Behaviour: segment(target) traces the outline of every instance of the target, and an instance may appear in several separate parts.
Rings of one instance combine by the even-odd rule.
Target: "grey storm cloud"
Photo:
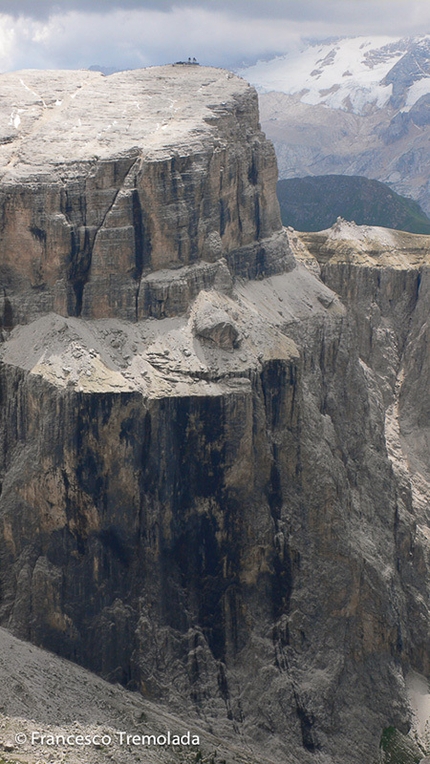
[[[191,8],[202,8],[213,11],[226,11],[232,15],[240,15],[250,18],[279,18],[295,20],[328,19],[353,17],[362,18],[367,12],[375,14],[387,12],[387,6],[405,8],[408,0],[0,0],[0,12],[15,16],[24,15],[34,18],[45,18],[54,13],[64,13],[71,10],[102,13],[117,9],[155,10],[167,13],[174,8],[186,7]],[[415,0],[415,4],[425,3],[429,0]],[[414,5],[414,1],[408,5]]]
[[[0,0],[0,13],[8,14],[16,17],[23,15],[36,19],[46,19],[52,14],[63,14],[73,10],[90,13],[105,13],[116,10],[149,10],[167,13],[180,8],[203,9],[213,12],[224,12],[231,16],[239,16],[250,19],[255,18],[282,19],[300,22],[314,22],[357,25],[361,27],[383,23],[390,27],[405,24],[404,12],[408,8],[408,17],[416,15],[418,24],[422,16],[421,10],[428,8],[429,4],[428,0]]]
[[[293,13],[303,4],[287,0],[36,0],[0,0],[0,13],[5,13],[17,16],[21,14],[36,18],[45,18],[52,13],[65,12],[71,10],[77,10],[91,12],[104,12],[116,9],[143,9],[169,12],[174,7],[199,7],[214,11],[224,10],[248,16],[287,17]],[[310,4],[305,1],[304,5]],[[312,1],[310,5],[314,5]]]

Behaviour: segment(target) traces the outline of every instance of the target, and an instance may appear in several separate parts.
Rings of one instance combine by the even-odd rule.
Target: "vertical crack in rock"
[[[72,285],[74,296],[74,304],[68,303],[68,314],[74,316],[80,316],[82,311],[83,292],[88,279],[91,266],[91,259],[92,245],[88,228],[86,226],[83,231],[83,243],[80,247],[77,243],[75,232],[71,230],[71,247],[70,256],[69,279]]]
[[[133,223],[135,234],[135,269],[133,273],[133,277],[136,281],[140,281],[144,270],[150,269],[151,261],[151,245],[147,227],[144,223],[144,217],[138,191],[135,187],[132,192],[133,214]]]
[[[315,752],[319,747],[316,741],[315,734],[313,729],[314,725],[314,720],[311,715],[309,715],[295,692],[294,695],[296,706],[296,711],[300,724],[303,746],[307,751]]]
[[[295,395],[294,390],[297,383],[293,371],[286,368],[284,364],[278,361],[273,361],[266,364],[262,373],[262,388],[265,405],[269,441],[271,441],[271,461],[270,474],[267,490],[267,496],[270,512],[274,527],[274,542],[272,596],[273,617],[275,621],[288,612],[293,583],[292,576],[292,569],[288,541],[283,533],[282,512],[283,503],[288,500],[287,496],[283,496],[281,477],[280,452],[281,445],[279,441],[284,429],[293,418],[294,400]],[[291,411],[286,410],[287,405],[291,405]],[[291,388],[294,392],[290,395]]]
[[[94,192],[79,186],[75,189],[72,184],[70,188],[66,186],[62,203],[62,210],[70,226],[70,248],[68,274],[68,280],[71,284],[74,297],[69,297],[67,309],[69,315],[80,316],[82,312],[83,298],[85,287],[91,276],[92,256],[98,234],[102,230],[109,215],[115,206],[119,195],[136,165],[137,161],[134,157],[112,162],[112,181],[114,185],[113,197],[108,205],[101,213],[100,222],[95,226],[88,224],[87,211],[87,206]],[[86,183],[87,187],[93,178],[103,174],[103,166],[99,165],[92,169],[92,173],[87,176]],[[110,167],[105,167],[105,174],[110,171]],[[136,249],[136,258],[141,256]],[[78,195],[78,202],[76,205],[76,190]]]

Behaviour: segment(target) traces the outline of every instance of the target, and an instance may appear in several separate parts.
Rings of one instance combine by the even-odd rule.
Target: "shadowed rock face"
[[[133,107],[129,90],[150,81],[154,113],[137,159],[116,159],[128,139],[125,127],[113,138],[113,116],[96,165],[111,196],[118,161],[119,190],[93,239],[88,238],[88,267],[82,289],[82,310],[51,311],[58,283],[77,295],[59,248],[53,245],[39,261],[54,269],[53,280],[37,289],[30,285],[30,241],[44,247],[44,237],[21,224],[13,229],[29,243],[20,259],[4,246],[3,335],[0,369],[0,622],[16,634],[166,704],[238,747],[244,762],[258,760],[258,749],[271,761],[361,764],[376,757],[383,727],[407,731],[409,716],[404,675],[409,666],[427,673],[427,510],[424,493],[426,387],[419,370],[427,370],[425,347],[427,314],[420,297],[428,260],[426,238],[339,225],[325,233],[302,235],[279,229],[272,149],[258,131],[254,95],[244,83],[220,70],[164,68],[118,75],[125,100],[105,104],[118,115]],[[55,102],[37,129],[45,124],[57,152],[45,168],[40,158],[40,180],[18,179],[28,165],[11,159],[5,180],[32,216],[37,193],[80,180],[102,127],[85,123],[84,142],[71,133],[57,136],[51,123]],[[69,113],[88,86],[95,90],[93,103],[114,86],[95,74],[82,73],[83,87],[75,91],[75,73],[59,73],[61,93],[69,88]],[[151,230],[151,258],[134,271],[120,244],[130,212],[141,235],[133,251],[146,252],[147,230]],[[73,208],[75,214],[97,215],[96,195]],[[199,187],[194,170],[206,162],[218,169],[201,174]],[[225,199],[230,216],[222,232],[220,199]],[[130,187],[130,162],[144,169]],[[172,210],[198,227],[180,228]],[[62,158],[63,143],[77,160]],[[133,293],[134,313],[124,309]]]

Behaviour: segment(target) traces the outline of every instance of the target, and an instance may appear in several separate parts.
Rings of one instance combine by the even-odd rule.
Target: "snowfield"
[[[276,91],[292,95],[298,94],[303,103],[314,105],[322,104],[328,107],[360,114],[366,113],[370,107],[382,108],[387,105],[392,94],[393,84],[384,80],[397,63],[404,59],[406,67],[410,68],[413,81],[409,84],[405,80],[405,85],[408,89],[407,100],[402,110],[408,111],[420,97],[430,92],[430,68],[421,66],[422,54],[430,59],[430,34],[417,38],[403,38],[383,36],[346,38],[317,44],[304,43],[300,49],[241,70],[237,72],[252,84],[262,93]],[[413,49],[417,49],[421,55],[418,61]]]

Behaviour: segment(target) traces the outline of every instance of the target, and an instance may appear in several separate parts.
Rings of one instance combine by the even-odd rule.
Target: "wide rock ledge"
[[[380,741],[384,728],[404,736],[412,719],[406,674],[430,675],[428,646],[430,558],[428,447],[429,439],[429,238],[339,223],[328,231],[308,235],[282,229],[275,193],[276,167],[272,146],[259,130],[255,91],[226,70],[169,66],[108,76],[87,72],[25,72],[3,75],[0,114],[0,284],[0,624],[18,637],[63,656],[168,708],[202,730],[206,741],[221,740],[216,760],[296,764],[361,764],[381,760]],[[49,680],[32,702],[32,683],[12,691],[22,704],[11,704],[9,682],[0,714],[26,715],[36,719],[53,705]],[[215,760],[205,753],[144,750],[149,762]],[[17,650],[28,667],[34,659],[5,634],[1,643]],[[65,671],[55,686],[75,685],[80,672]],[[125,748],[116,753],[119,764],[132,760]]]

